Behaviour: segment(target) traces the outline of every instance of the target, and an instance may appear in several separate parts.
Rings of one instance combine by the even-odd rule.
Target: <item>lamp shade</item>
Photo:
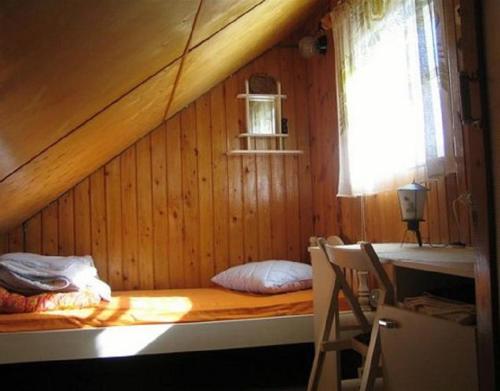
[[[401,212],[402,221],[423,221],[424,217],[424,212],[426,200],[426,194],[428,190],[426,187],[414,182],[397,189]]]

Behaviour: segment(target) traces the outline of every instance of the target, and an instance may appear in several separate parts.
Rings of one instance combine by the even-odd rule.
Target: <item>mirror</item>
[[[274,97],[258,97],[260,98],[250,97],[249,100],[250,120],[249,133],[258,134],[276,134],[276,111],[275,107],[276,103]]]
[[[247,118],[247,131],[249,134],[264,135],[273,135],[281,133],[281,98],[280,83],[270,76],[265,74],[254,74],[246,82]]]

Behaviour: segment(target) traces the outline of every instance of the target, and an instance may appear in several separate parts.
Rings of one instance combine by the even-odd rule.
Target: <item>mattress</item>
[[[114,292],[111,302],[102,302],[98,307],[74,310],[51,311],[22,314],[0,314],[0,332],[11,332],[91,328],[114,326],[125,326],[182,322],[199,322],[283,316],[313,314],[313,299],[312,290],[306,290],[282,294],[270,295],[258,295],[238,292],[217,288],[198,288],[196,289],[180,289]]]

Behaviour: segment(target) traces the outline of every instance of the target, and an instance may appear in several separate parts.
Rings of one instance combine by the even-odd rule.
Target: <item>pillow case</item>
[[[254,293],[265,293],[270,294],[288,292],[311,288],[312,286],[312,269],[310,265],[298,262],[282,260],[269,260],[267,261],[253,262],[232,267],[214,276],[211,281],[218,285],[229,289]]]

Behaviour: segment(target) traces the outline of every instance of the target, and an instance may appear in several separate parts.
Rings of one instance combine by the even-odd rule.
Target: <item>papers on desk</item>
[[[425,294],[421,296],[405,298],[403,304],[404,308],[425,314],[457,322],[457,323],[465,325],[472,325],[476,323],[476,315],[475,306],[470,304],[451,300],[425,293]]]

